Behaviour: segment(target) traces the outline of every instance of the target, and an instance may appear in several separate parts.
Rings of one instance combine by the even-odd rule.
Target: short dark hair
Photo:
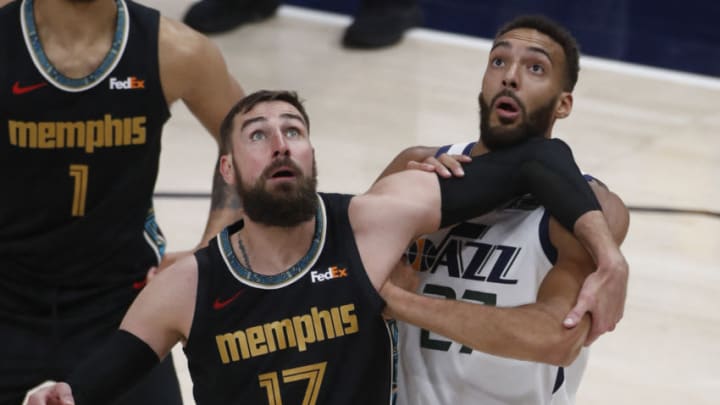
[[[231,149],[231,136],[233,129],[233,124],[235,116],[241,113],[246,113],[258,104],[265,102],[282,101],[292,105],[299,111],[302,116],[309,132],[310,121],[306,111],[296,92],[284,90],[261,90],[245,96],[232,107],[221,123],[220,132],[221,145],[222,149],[221,153],[228,153]]]
[[[500,28],[495,37],[496,41],[501,36],[512,30],[524,28],[533,29],[549,37],[564,49],[566,67],[564,89],[566,91],[572,92],[578,79],[579,67],[579,47],[576,40],[569,31],[558,23],[542,15],[523,15],[512,20]]]

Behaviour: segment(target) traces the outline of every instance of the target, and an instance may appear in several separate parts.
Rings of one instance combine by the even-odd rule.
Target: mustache
[[[494,96],[490,103],[490,107],[494,106],[497,100],[501,97],[508,97],[513,99],[524,113],[526,111],[525,107],[521,100],[515,95],[515,93],[510,90],[506,89],[504,89]]]
[[[293,161],[288,157],[286,156],[275,160],[265,169],[264,169],[262,174],[263,178],[271,178],[272,172],[282,167],[288,167],[296,174],[302,173],[300,167]]]

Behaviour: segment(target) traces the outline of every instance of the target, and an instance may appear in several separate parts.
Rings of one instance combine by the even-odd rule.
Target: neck
[[[241,238],[248,255],[249,263],[242,263],[254,272],[266,275],[272,275],[284,272],[303,258],[310,248],[315,231],[316,217],[290,228],[264,225],[254,222],[245,216],[243,216],[244,226],[239,232],[232,236],[233,247],[239,257],[244,257],[239,248],[238,238]]]
[[[471,156],[478,156],[486,153],[490,151],[489,150],[484,144],[480,138],[473,147],[470,153]]]
[[[75,42],[82,39],[86,40],[101,37],[111,38],[114,32],[117,13],[116,0],[99,0],[84,2],[77,2],[65,0],[33,0],[35,21],[42,39],[43,33],[52,35],[57,42]]]

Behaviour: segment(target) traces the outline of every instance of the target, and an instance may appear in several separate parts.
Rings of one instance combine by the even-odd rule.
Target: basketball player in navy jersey
[[[170,115],[169,106],[181,99],[212,135],[217,137],[223,116],[244,92],[228,72],[219,50],[208,39],[180,23],[160,17],[157,11],[125,0],[17,0],[0,9],[0,153],[2,201],[0,215],[0,404],[19,404],[27,389],[49,379],[65,378],[77,360],[105,341],[117,328],[128,307],[143,286],[148,272],[162,261],[165,244],[154,218],[152,196],[158,169],[162,127]],[[172,362],[169,358],[136,394],[125,399],[128,404],[177,404],[181,402]],[[222,210],[222,187],[214,189],[216,195],[206,235],[215,234],[236,215],[232,206]]]
[[[179,340],[184,344],[198,405],[236,403],[389,404],[391,392],[391,341],[381,313],[384,304],[378,293],[409,241],[419,235],[480,214],[513,196],[530,190],[597,252],[600,264],[624,262],[589,188],[575,166],[568,148],[561,142],[538,139],[469,163],[465,178],[439,180],[434,173],[406,171],[384,178],[360,196],[317,193],[314,151],[309,140],[309,117],[294,93],[261,91],[245,97],[229,112],[221,131],[228,153],[221,158],[220,170],[226,182],[236,187],[245,207],[241,220],[223,231],[195,256],[183,258],[147,286],[131,306],[117,333],[106,346],[73,373],[68,384],[60,383],[36,391],[29,397],[29,405],[71,403],[73,395],[78,404],[102,403],[122,391],[168,353]],[[489,317],[487,326],[504,330],[510,327],[504,320],[496,324]],[[563,198],[543,192],[548,188],[557,191]],[[524,348],[508,349],[517,356]]]
[[[587,352],[581,349],[603,333],[612,330],[622,314],[628,271],[610,273],[595,269],[591,255],[533,198],[523,197],[491,213],[423,237],[410,249],[409,257],[420,279],[418,287],[409,277],[401,283],[426,296],[411,294],[387,283],[382,291],[391,314],[404,321],[399,323],[399,353],[398,404],[528,404],[572,405],[587,359]],[[451,172],[462,175],[461,165],[452,156],[472,157],[494,153],[535,135],[550,138],[554,121],[568,116],[572,107],[572,93],[579,69],[577,43],[567,31],[552,21],[538,17],[520,17],[501,28],[491,50],[479,100],[481,113],[480,140],[474,142],[437,148],[412,147],[399,155],[384,174],[395,172],[414,159],[436,166],[447,175]],[[590,184],[602,206],[616,240],[621,243],[627,233],[629,218],[627,209],[620,199],[600,182],[592,179]],[[489,327],[485,319],[488,310],[516,327],[511,335]],[[592,322],[587,315],[576,325],[577,314],[582,315],[586,307],[592,315]],[[519,307],[497,312],[486,306]],[[589,297],[599,303],[591,307],[581,301]],[[517,357],[518,347],[526,349]]]

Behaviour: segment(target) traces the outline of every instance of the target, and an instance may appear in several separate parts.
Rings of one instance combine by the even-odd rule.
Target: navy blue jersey
[[[69,78],[56,70],[44,52],[34,24],[31,1],[12,2],[0,11],[0,174],[0,278],[22,283],[46,281],[58,285],[128,282],[142,278],[150,266],[158,262],[164,244],[155,224],[152,208],[152,195],[158,171],[161,129],[169,117],[169,110],[161,87],[158,62],[159,12],[134,3],[118,1],[119,16],[112,49],[93,73],[83,78]]]
[[[195,401],[200,405],[219,404],[264,404],[275,405],[356,404],[361,405],[388,404],[390,400],[391,364],[390,336],[381,314],[384,303],[368,278],[359,256],[348,217],[349,195],[322,194],[314,240],[306,256],[290,269],[275,276],[263,276],[242,267],[230,245],[230,235],[242,227],[242,222],[227,228],[205,248],[196,253],[199,269],[196,308],[188,341],[185,349],[194,386]]]

